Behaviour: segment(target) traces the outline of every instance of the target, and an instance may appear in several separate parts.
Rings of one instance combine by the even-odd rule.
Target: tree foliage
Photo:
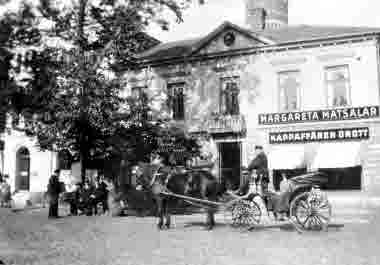
[[[117,69],[133,69],[136,65],[135,54],[156,45],[158,41],[144,33],[147,26],[151,23],[157,23],[164,29],[168,29],[168,13],[173,14],[179,23],[183,20],[182,12],[193,0],[78,0],[74,1],[54,0],[40,0],[36,3],[24,1],[17,11],[7,13],[1,19],[0,52],[10,52],[9,60],[2,61],[1,67],[8,67],[8,74],[7,83],[2,90],[7,96],[3,98],[16,116],[20,113],[24,120],[24,128],[28,135],[37,137],[41,149],[58,150],[68,149],[75,157],[83,162],[91,156],[102,157],[124,153],[126,149],[143,150],[152,149],[154,139],[159,136],[159,127],[163,124],[157,121],[148,121],[147,115],[138,115],[132,99],[123,98],[120,93],[124,87]],[[141,113],[147,113],[149,109],[148,102],[141,104]],[[127,108],[123,108],[124,114],[120,115],[121,106],[129,105]],[[148,148],[139,149],[147,144]]]

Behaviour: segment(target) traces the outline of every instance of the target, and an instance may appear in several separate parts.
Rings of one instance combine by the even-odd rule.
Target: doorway
[[[223,185],[228,189],[235,189],[239,188],[240,184],[241,158],[241,142],[223,142],[219,144],[220,162],[220,180]]]
[[[17,151],[16,156],[16,172],[15,177],[16,175],[16,181],[15,185],[16,190],[29,190],[30,186],[30,154],[28,149],[24,147],[22,147]]]

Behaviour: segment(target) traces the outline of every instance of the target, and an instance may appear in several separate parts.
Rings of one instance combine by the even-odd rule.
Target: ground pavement
[[[157,231],[155,217],[124,217],[114,218],[106,216],[89,217],[85,216],[73,217],[65,217],[50,221],[47,217],[47,209],[13,212],[6,209],[0,209],[0,258],[6,264],[34,264],[43,265],[48,264],[57,265],[80,264],[103,265],[136,265],[153,264],[198,265],[207,264],[230,265],[257,264],[262,265],[271,264],[275,265],[310,264],[360,264],[371,265],[380,264],[380,253],[378,249],[380,242],[380,208],[375,205],[366,205],[365,209],[361,205],[351,206],[356,208],[342,207],[336,202],[334,220],[344,222],[345,228],[338,230],[332,229],[328,232],[309,232],[301,234],[291,231],[272,229],[248,232],[225,225],[221,213],[217,217],[218,224],[213,231],[205,231],[203,226],[204,216],[199,214],[174,217],[173,230]],[[61,210],[62,216],[68,212]]]

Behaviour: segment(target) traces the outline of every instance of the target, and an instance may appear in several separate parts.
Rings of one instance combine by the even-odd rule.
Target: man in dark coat
[[[93,214],[95,198],[94,189],[91,184],[87,181],[85,181],[83,188],[80,193],[80,207],[84,212],[87,216],[91,216]]]
[[[59,181],[59,176],[58,178],[59,171],[55,169],[54,173],[49,180],[48,188],[47,190],[49,198],[49,218],[58,218],[58,205],[59,195],[62,191],[62,186],[60,182]]]
[[[252,174],[252,170],[256,170],[256,178],[255,180],[256,184],[256,188],[260,182],[261,184],[262,192],[264,193],[268,191],[269,176],[268,171],[268,162],[267,157],[263,150],[263,146],[255,146],[255,151],[256,155],[254,159],[251,162],[248,167],[248,171]]]
[[[100,203],[101,203],[103,210],[103,214],[105,214],[108,210],[108,191],[106,183],[104,181],[103,177],[99,177],[96,182],[95,185],[94,196],[95,194],[94,203],[94,214],[97,215],[97,204]]]

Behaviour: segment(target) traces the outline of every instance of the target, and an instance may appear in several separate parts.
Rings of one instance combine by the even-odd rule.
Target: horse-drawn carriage
[[[326,195],[321,191],[320,187],[327,182],[327,176],[320,172],[314,172],[301,175],[289,179],[290,190],[284,193],[272,192],[262,193],[250,190],[245,194],[241,195],[233,191],[229,191],[222,187],[219,182],[209,171],[200,169],[173,171],[165,169],[163,172],[159,170],[154,173],[148,174],[150,185],[144,192],[148,192],[152,201],[156,201],[155,210],[159,218],[158,228],[170,227],[170,213],[172,209],[178,206],[178,202],[182,202],[205,209],[207,214],[207,227],[211,229],[215,224],[214,213],[223,212],[226,222],[236,227],[257,227],[269,221],[275,224],[282,222],[277,222],[276,218],[267,218],[271,212],[275,216],[282,211],[286,217],[286,221],[291,223],[298,230],[319,230],[327,228],[331,218],[331,206]],[[124,206],[119,206],[118,211],[131,207],[130,195],[122,199]],[[130,190],[125,193],[130,194]],[[283,207],[278,207],[279,203]]]
[[[327,176],[320,172],[314,172],[297,176],[289,180],[290,184],[290,190],[282,193],[270,192],[261,193],[249,191],[247,194],[239,195],[231,191],[225,191],[222,196],[218,195],[218,200],[210,200],[204,197],[195,197],[173,192],[169,189],[160,190],[161,195],[184,200],[189,203],[207,209],[213,221],[213,213],[220,211],[224,212],[225,221],[234,226],[248,226],[253,228],[263,222],[263,214],[266,212],[269,218],[269,212],[273,213],[275,217],[281,211],[285,212],[287,221],[291,223],[298,230],[319,230],[326,229],[331,219],[331,205],[328,200],[326,195],[320,190],[320,186],[327,182]],[[278,221],[274,217],[271,221]],[[277,206],[281,202],[282,207]],[[288,206],[284,210],[284,205]]]
[[[297,176],[289,180],[290,184],[290,190],[281,193],[271,192],[267,192],[260,194],[256,192],[252,192],[242,196],[236,195],[230,192],[228,194],[233,198],[232,202],[227,201],[227,205],[225,215],[230,216],[225,219],[235,226],[248,225],[254,226],[261,223],[263,215],[263,210],[267,213],[268,217],[271,211],[276,222],[278,214],[282,212],[286,214],[286,219],[299,228],[304,229],[323,229],[327,227],[331,217],[331,206],[325,193],[320,190],[320,186],[326,183],[327,179],[326,175],[320,172],[314,172]]]

